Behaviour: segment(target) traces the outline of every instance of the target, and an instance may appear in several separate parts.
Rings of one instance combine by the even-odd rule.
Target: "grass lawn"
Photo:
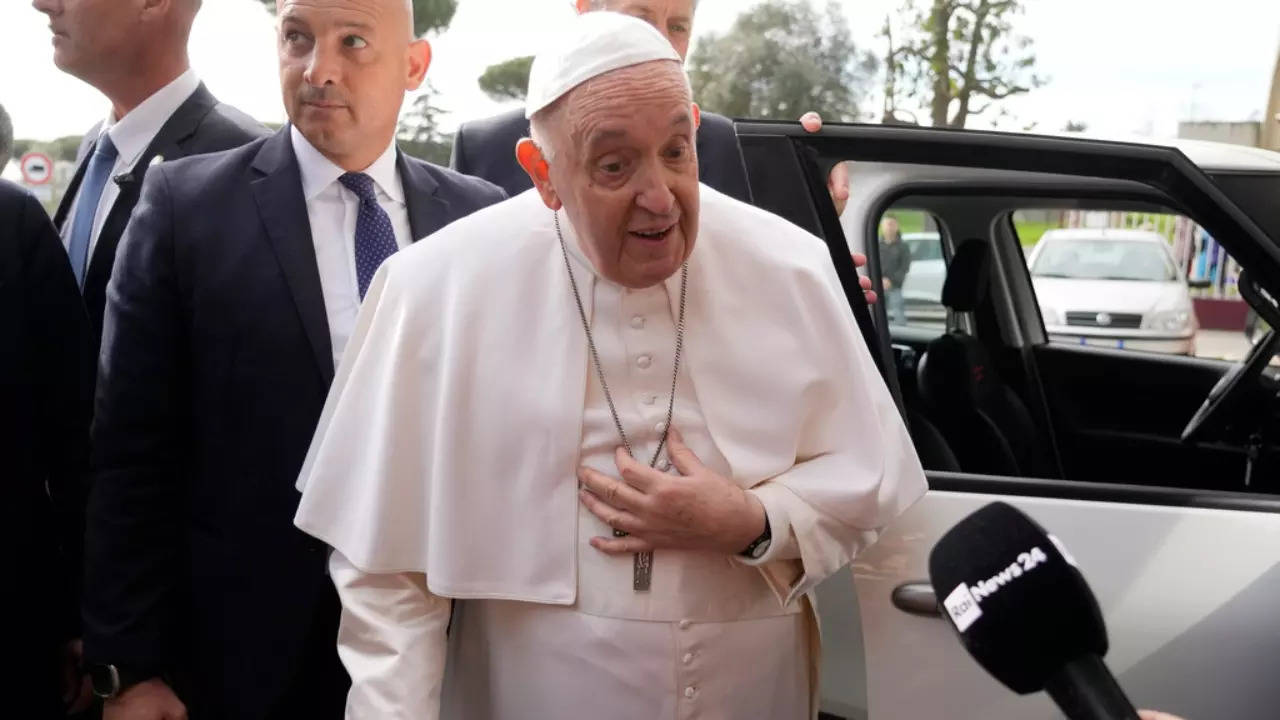
[[[1021,245],[1025,248],[1033,247],[1048,230],[1059,227],[1058,223],[1054,222],[1041,222],[1021,221],[1015,220],[1015,230]]]

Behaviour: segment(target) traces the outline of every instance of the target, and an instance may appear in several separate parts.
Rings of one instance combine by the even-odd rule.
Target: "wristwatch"
[[[771,529],[767,514],[765,517],[765,526],[763,532],[754,540],[739,554],[750,559],[756,560],[764,556],[768,550],[771,543]]]
[[[157,673],[144,671],[137,669],[102,663],[94,663],[89,666],[89,674],[93,691],[96,696],[105,700],[112,699],[131,687],[154,677],[158,677]]]

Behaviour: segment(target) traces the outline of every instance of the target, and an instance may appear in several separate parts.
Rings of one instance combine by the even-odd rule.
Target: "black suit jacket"
[[[457,171],[483,178],[502,187],[510,197],[532,188],[532,182],[514,156],[517,141],[530,135],[529,121],[525,119],[522,108],[488,118],[462,124],[455,134],[450,165]],[[732,121],[724,116],[703,112],[696,139],[700,180],[714,189],[748,203],[752,202],[749,183],[744,161]]]
[[[105,305],[105,291],[112,269],[118,244],[137,201],[144,178],[156,157],[171,160],[198,154],[228,150],[269,134],[268,129],[234,107],[220,102],[202,84],[170,117],[138,160],[132,173],[117,178],[120,192],[102,227],[85,275],[83,294],[92,324],[94,341],[100,339]],[[100,122],[83,137],[77,156],[77,170],[54,216],[54,222],[59,232],[63,231],[88,164],[101,130]]]
[[[87,318],[69,262],[51,222],[35,198],[17,186],[0,179],[0,546],[6,549],[6,591],[0,594],[0,612],[11,621],[4,643],[13,661],[6,708],[20,717],[46,717],[51,709],[61,714],[56,653],[62,641],[73,637],[75,625],[74,576],[80,545],[79,509],[83,501],[81,480],[88,451],[89,411],[88,385],[93,370]]]
[[[326,572],[326,547],[294,527],[296,481],[334,373],[327,317],[298,167],[288,128],[236,150],[167,162],[151,169],[121,246],[108,293],[93,434],[84,605],[86,656],[92,660],[168,670],[194,718],[341,717],[346,685],[334,648],[339,604]],[[496,186],[400,154],[397,160],[415,239],[505,197]],[[305,710],[282,699],[292,686],[331,696],[328,705]]]

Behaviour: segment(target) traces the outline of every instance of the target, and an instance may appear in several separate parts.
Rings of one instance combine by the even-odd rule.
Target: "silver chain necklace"
[[[575,300],[584,329],[594,366],[617,431],[629,455],[634,458],[635,454],[623,428],[609,389],[594,341],[591,329],[571,265],[557,212],[553,214],[555,226]],[[680,295],[671,389],[666,418],[659,443],[649,463],[650,468],[655,467],[665,445],[673,417],[674,399],[683,347],[688,267],[687,262],[682,265]],[[649,590],[652,570],[652,551],[635,554],[633,566],[633,590],[640,592]],[[625,532],[615,529],[613,533],[615,537],[627,536]]]

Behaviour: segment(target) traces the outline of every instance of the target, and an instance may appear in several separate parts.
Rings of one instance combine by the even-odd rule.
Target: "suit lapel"
[[[119,175],[113,180],[119,186],[119,194],[104,222],[91,258],[85,287],[93,283],[95,276],[109,276],[114,259],[117,246],[139,197],[145,175],[154,159],[186,155],[181,146],[196,132],[205,116],[216,106],[217,101],[202,83],[193,94],[170,116],[130,171]]]
[[[397,151],[397,164],[405,196],[411,231],[411,242],[415,242],[437,231],[446,225],[449,219],[449,203],[438,196],[438,183],[432,176],[425,163],[409,158],[402,151]]]
[[[334,371],[331,341],[323,294],[298,163],[291,144],[290,127],[287,125],[264,143],[253,163],[253,169],[258,175],[250,184],[271,245],[282,270],[312,349],[317,368],[326,385],[332,382]]]

